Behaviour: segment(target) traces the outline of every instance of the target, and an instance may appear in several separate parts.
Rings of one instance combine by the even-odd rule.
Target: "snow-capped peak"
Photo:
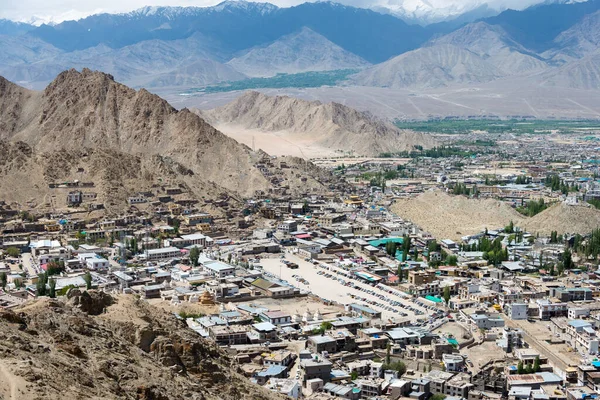
[[[455,18],[463,14],[474,11],[482,7],[486,7],[499,13],[508,9],[522,10],[531,6],[546,3],[573,3],[584,2],[588,0],[383,0],[372,8],[378,11],[390,13],[406,20],[426,24],[438,22]]]
[[[261,12],[263,14],[267,14],[273,11],[278,9],[278,7],[270,3],[266,3],[250,2],[242,0],[226,0],[212,7],[209,7],[211,10],[218,11],[238,9],[239,10],[253,10]]]

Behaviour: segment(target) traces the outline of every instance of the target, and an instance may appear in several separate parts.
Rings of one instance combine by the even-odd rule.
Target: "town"
[[[368,159],[343,158],[315,161],[347,183],[331,185],[331,192],[294,197],[286,193],[259,193],[241,202],[227,197],[203,202],[188,198],[184,188],[157,184],[154,190],[129,195],[126,208],[118,212],[97,202],[93,184],[76,181],[52,184],[45,208],[0,201],[0,285],[0,307],[11,309],[37,297],[66,298],[73,289],[100,290],[116,295],[136,296],[175,315],[200,337],[224,347],[252,382],[293,398],[334,399],[570,399],[594,398],[600,394],[599,328],[600,324],[600,271],[597,266],[600,249],[600,190],[595,143],[578,136],[567,143],[510,138],[518,144],[496,151],[486,135],[478,143],[463,135],[433,150]],[[434,196],[444,203],[457,200],[467,208],[459,221],[436,212],[412,218],[407,210],[422,196]],[[535,220],[558,207],[568,221]],[[495,218],[475,215],[482,204],[490,214],[509,209]],[[274,157],[265,161],[265,174],[271,166],[285,164]]]

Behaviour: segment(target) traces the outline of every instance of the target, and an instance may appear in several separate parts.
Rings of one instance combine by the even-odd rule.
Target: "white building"
[[[290,379],[270,378],[266,386],[270,390],[274,392],[283,394],[290,397],[297,400],[300,396],[301,391],[300,388],[300,383],[296,380]]]
[[[585,317],[588,317],[590,314],[590,309],[586,308],[569,308],[568,311],[568,318],[571,319],[577,319]]]
[[[165,248],[161,248],[157,249],[147,250],[147,261],[161,260],[166,259],[173,258],[181,256],[181,250],[175,247],[167,247]],[[140,258],[144,258],[144,253]]]
[[[571,320],[567,325],[565,332],[569,340],[571,346],[576,350],[585,352],[587,354],[597,354],[599,347],[599,341],[592,323],[582,320]]]
[[[506,306],[506,313],[508,317],[512,320],[523,320],[528,318],[528,308],[527,304],[521,303],[511,303]]]
[[[109,270],[109,261],[101,257],[94,253],[82,253],[77,255],[78,261],[79,259],[80,264],[84,265],[87,269],[96,271],[101,270]]]
[[[225,263],[218,261],[207,261],[202,264],[205,271],[211,275],[217,278],[222,279],[231,276],[235,276],[235,267]]]
[[[455,354],[442,354],[442,361],[445,367],[445,370],[449,372],[457,372],[461,371],[465,364],[464,359],[461,355]]]
[[[284,221],[278,225],[277,230],[288,233],[297,231],[297,222],[293,220],[287,220],[285,221]]]

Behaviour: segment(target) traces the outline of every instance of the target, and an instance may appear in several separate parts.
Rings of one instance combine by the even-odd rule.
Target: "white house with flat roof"
[[[216,261],[212,260],[213,261],[206,261],[202,263],[204,270],[216,278],[223,279],[230,276],[235,276],[235,267],[220,261]]]
[[[152,249],[146,251],[147,257],[147,261],[152,261],[173,258],[181,256],[181,250],[175,247],[165,247],[167,248]],[[141,254],[141,258],[145,258],[145,254]]]

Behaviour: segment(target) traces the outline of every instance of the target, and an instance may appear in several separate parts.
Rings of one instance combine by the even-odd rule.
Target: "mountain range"
[[[81,73],[72,69],[59,74],[43,92],[29,91],[0,77],[0,196],[8,201],[22,202],[32,198],[39,200],[48,192],[48,184],[57,181],[84,179],[94,182],[100,198],[108,207],[126,204],[127,197],[142,190],[148,190],[158,182],[167,182],[187,189],[191,198],[217,198],[221,192],[237,198],[254,195],[255,191],[267,191],[283,185],[289,193],[324,189],[329,178],[327,173],[292,157],[286,158],[287,168],[279,172],[277,179],[268,178],[257,166],[267,154],[254,151],[221,133],[198,116],[186,109],[178,111],[163,99],[143,89],[138,91],[116,82],[112,76],[84,69]],[[84,171],[85,176],[76,177],[78,172]],[[305,179],[296,179],[301,174]]]
[[[600,48],[600,0],[582,1],[549,1],[520,11],[506,10],[494,16],[471,20],[489,4],[473,2],[465,10],[471,17],[461,14],[454,20],[422,26],[408,23],[394,15],[328,2],[306,3],[284,9],[267,3],[228,1],[212,7],[147,7],[125,14],[98,14],[80,20],[36,27],[3,21],[0,25],[0,75],[27,87],[42,89],[62,70],[89,68],[106,72],[130,86],[154,90],[198,87],[259,77],[328,70],[358,70],[340,85],[368,86],[394,89],[427,89],[445,87],[471,87],[495,81],[525,82],[529,85],[596,90],[600,85],[596,64]]]

